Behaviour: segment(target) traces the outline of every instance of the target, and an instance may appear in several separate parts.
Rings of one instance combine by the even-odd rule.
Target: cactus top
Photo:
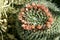
[[[37,4],[33,3],[31,4],[27,4],[26,7],[25,7],[21,9],[19,15],[18,14],[18,18],[22,23],[22,28],[25,30],[42,30],[50,28],[52,25],[54,20],[52,15],[48,8],[46,7],[44,6],[46,5],[41,4]]]

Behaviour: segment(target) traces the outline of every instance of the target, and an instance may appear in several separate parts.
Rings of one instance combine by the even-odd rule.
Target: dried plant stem
[[[3,37],[2,31],[0,29],[1,37],[2,35],[2,40],[4,40]]]

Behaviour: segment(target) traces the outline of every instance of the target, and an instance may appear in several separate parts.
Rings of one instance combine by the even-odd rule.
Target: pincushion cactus
[[[32,2],[27,4],[26,6],[19,10],[21,11],[18,13],[18,18],[16,22],[16,27],[17,25],[16,29],[19,36],[21,38],[24,40],[56,40],[54,39],[59,40],[60,36],[59,38],[60,34],[59,36],[60,32],[59,29],[60,31],[59,27],[60,28],[59,26],[60,22],[59,23],[60,19],[60,18],[59,14],[60,16],[59,12],[60,14],[59,10],[60,11],[54,4],[49,2],[50,1],[45,1],[41,0],[40,2],[34,1],[34,3],[32,3]],[[35,5],[35,3],[36,3],[36,4]],[[54,6],[55,6],[55,7],[54,8]]]

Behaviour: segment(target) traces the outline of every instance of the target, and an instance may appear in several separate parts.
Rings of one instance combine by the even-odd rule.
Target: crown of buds
[[[47,7],[46,7],[42,4],[37,4],[33,3],[31,4],[27,4],[26,7],[22,8],[20,11],[19,16],[18,14],[18,19],[23,23],[22,26],[24,30],[34,30],[32,29],[37,30],[35,29],[39,30],[42,30],[48,28],[46,29],[50,28],[53,23],[53,18],[51,13]],[[42,11],[42,12],[41,13],[41,11]],[[42,18],[42,16],[43,16],[43,17]],[[44,20],[44,21],[43,22],[43,20]]]

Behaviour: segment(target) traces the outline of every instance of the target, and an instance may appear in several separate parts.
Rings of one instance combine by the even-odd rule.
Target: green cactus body
[[[60,19],[60,15],[59,17],[60,13],[59,15],[60,11],[59,13],[60,10],[53,4],[48,1],[47,3],[47,1],[43,1],[41,0],[40,3],[40,4],[44,4],[47,8],[48,6],[48,8],[51,13],[54,20],[53,22],[54,22],[48,30],[48,28],[45,30],[41,29],[43,30],[38,29],[37,31],[36,26],[36,25],[40,24],[38,25],[44,25],[47,21],[48,18],[50,18],[46,16],[44,11],[40,9],[40,10],[35,9],[33,8],[29,9],[25,9],[28,10],[23,13],[24,14],[23,19],[25,20],[31,24],[28,25],[34,25],[35,27],[35,29],[30,30],[26,30],[22,28],[22,24],[23,24],[21,21],[22,19],[18,20],[20,19],[17,20],[16,25],[18,27],[16,27],[18,35],[20,35],[18,36],[24,40],[60,40],[60,21],[59,23]],[[39,2],[35,1],[36,4]],[[22,16],[21,13],[20,16]],[[49,4],[48,5],[48,3],[49,3]],[[54,8],[54,6],[55,6],[55,7]],[[26,7],[25,6],[25,8],[26,8]],[[51,9],[52,9],[52,10],[51,11]],[[54,11],[54,9],[55,9],[55,10]],[[21,12],[21,11],[20,10],[20,12]]]

